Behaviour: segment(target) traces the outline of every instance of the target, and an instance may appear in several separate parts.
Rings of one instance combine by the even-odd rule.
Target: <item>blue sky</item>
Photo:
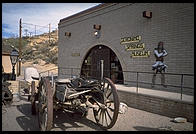
[[[59,20],[69,16],[87,9],[97,5],[101,3],[2,3],[2,37],[5,38],[11,37],[15,37],[19,35],[19,21],[21,17],[22,19],[22,23],[29,23],[34,25],[22,24],[22,31],[24,37],[26,35],[24,30],[26,29],[28,34],[29,36],[31,32],[32,36],[35,32],[35,25],[40,25],[36,27],[36,34],[47,32],[48,32],[48,27],[50,23],[51,25],[51,30],[55,30],[58,26]],[[45,28],[43,27],[38,27],[41,26],[45,26]]]

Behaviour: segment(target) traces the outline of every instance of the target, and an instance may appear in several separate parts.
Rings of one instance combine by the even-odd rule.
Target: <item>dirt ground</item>
[[[57,68],[58,66],[54,64],[49,63],[51,64],[46,64],[46,62],[40,59],[38,60],[38,64],[33,64],[33,60],[32,62],[26,62],[22,64],[22,73],[23,73],[25,68],[28,67],[35,67],[38,71],[39,73],[50,69]]]
[[[129,107],[126,113],[124,114],[119,114],[116,124],[110,129],[106,130],[104,130],[97,125],[94,118],[92,110],[89,110],[88,115],[86,118],[82,118],[77,116],[73,116],[69,113],[64,111],[54,111],[54,116],[53,127],[51,131],[193,131],[193,123],[188,122],[184,123],[175,123],[172,121],[173,119],[168,117],[155,114],[141,110],[136,109]],[[3,107],[2,110],[2,130],[5,131],[40,131],[38,124],[38,119],[37,115],[32,115],[31,112],[31,103],[27,101],[27,96],[22,95],[19,100],[14,102],[9,106]]]

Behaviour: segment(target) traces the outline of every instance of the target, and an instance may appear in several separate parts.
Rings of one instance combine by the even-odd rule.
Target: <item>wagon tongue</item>
[[[74,96],[78,96],[78,95],[86,93],[92,91],[90,90],[85,90],[87,91],[83,91],[72,94],[67,97],[69,99],[73,98]]]

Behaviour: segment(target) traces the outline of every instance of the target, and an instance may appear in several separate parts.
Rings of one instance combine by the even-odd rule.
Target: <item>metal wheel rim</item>
[[[119,101],[116,88],[113,82],[108,78],[104,78],[103,81],[100,82],[101,86],[101,90],[103,91],[104,101],[104,107],[100,107],[97,109],[93,109],[94,116],[97,123],[99,125],[103,128],[105,129],[109,129],[113,127],[116,122],[118,116],[119,108]],[[109,91],[111,92],[108,92]]]

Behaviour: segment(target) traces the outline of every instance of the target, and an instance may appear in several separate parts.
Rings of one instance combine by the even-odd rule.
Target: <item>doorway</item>
[[[123,84],[123,74],[121,65],[119,60],[115,53],[108,47],[103,45],[97,45],[89,50],[89,51],[85,57],[82,65],[81,72],[81,76],[83,77],[96,79],[100,79],[101,77],[101,62],[99,61],[103,60],[104,61],[103,72],[103,76],[106,77],[110,78],[114,83],[118,83]]]

